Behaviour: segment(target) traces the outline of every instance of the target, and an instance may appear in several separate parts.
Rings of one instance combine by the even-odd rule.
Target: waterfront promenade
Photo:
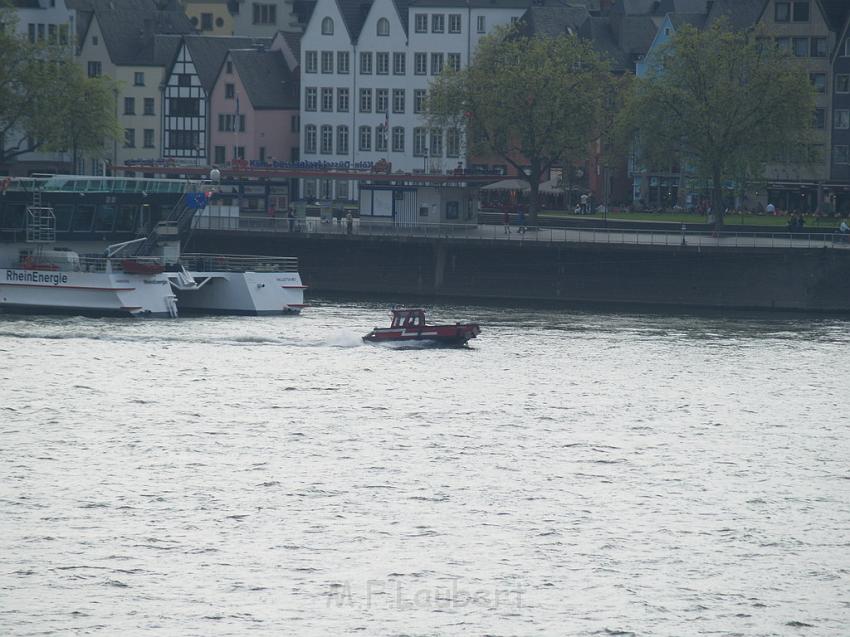
[[[218,217],[205,216],[196,219],[193,225],[194,229],[254,232],[289,233],[307,237],[313,235],[350,235],[400,239],[417,238],[478,241],[523,242],[558,244],[579,243],[708,248],[827,249],[849,250],[848,236],[830,232],[773,232],[769,230],[753,232],[726,230],[716,233],[699,230],[688,230],[687,226],[675,230],[604,228],[573,228],[529,227],[524,231],[516,225],[510,226],[508,233],[503,225],[483,224],[394,224],[354,219],[349,232],[346,222],[324,221],[317,218],[295,219],[262,216]]]

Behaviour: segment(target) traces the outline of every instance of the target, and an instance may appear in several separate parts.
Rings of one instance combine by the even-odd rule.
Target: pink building
[[[211,92],[210,103],[210,157],[214,165],[222,165],[235,159],[264,162],[297,160],[299,151],[299,90],[297,69],[291,69],[282,50],[236,49],[227,53]]]

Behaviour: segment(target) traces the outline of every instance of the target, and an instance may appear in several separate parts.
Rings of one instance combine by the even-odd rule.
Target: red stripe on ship
[[[107,291],[133,291],[137,288],[132,287],[126,288],[102,287],[78,286],[73,286],[44,284],[41,285],[37,284],[14,283],[0,283],[0,286],[19,287],[44,288],[49,289],[73,289],[84,290]]]

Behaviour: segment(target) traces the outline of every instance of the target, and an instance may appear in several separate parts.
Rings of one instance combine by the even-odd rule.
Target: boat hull
[[[118,272],[90,272],[0,268],[0,312],[59,313],[97,315],[118,315],[138,317],[167,317],[173,315],[175,298],[165,276],[161,274],[147,275]]]
[[[273,315],[299,313],[304,306],[304,287],[297,272],[235,272],[191,271],[187,272],[196,282],[199,287],[182,289],[175,287],[180,309],[195,312],[246,315]]]
[[[479,324],[457,324],[455,325],[427,325],[415,328],[376,328],[362,338],[365,342],[380,343],[424,343],[448,347],[458,347],[466,345],[469,340],[476,337],[480,332]]]

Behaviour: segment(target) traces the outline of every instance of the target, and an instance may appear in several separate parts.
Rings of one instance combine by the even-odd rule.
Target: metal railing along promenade
[[[576,243],[659,246],[673,247],[754,248],[792,249],[797,248],[825,248],[850,249],[849,237],[836,232],[777,232],[763,231],[753,232],[723,231],[715,233],[704,231],[669,231],[636,229],[527,227],[523,229],[515,225],[507,229],[502,225],[487,225],[436,223],[397,224],[354,219],[350,233],[346,222],[327,221],[316,218],[296,218],[256,216],[226,217],[214,217],[204,216],[194,225],[195,229],[258,232],[289,233],[308,235],[347,235],[393,238],[435,238],[477,241],[502,241],[557,244]]]
[[[183,253],[180,258],[180,262],[186,269],[197,272],[298,272],[298,257],[251,256],[239,255],[228,255],[193,253]]]

